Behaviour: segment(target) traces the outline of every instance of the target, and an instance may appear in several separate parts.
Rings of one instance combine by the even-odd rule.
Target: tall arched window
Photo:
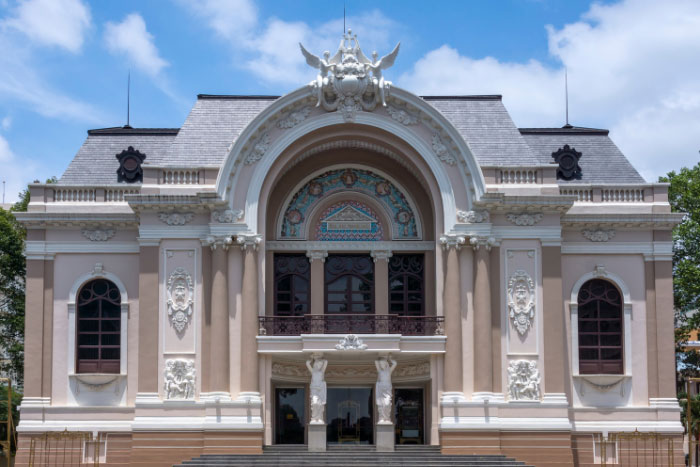
[[[424,316],[424,256],[421,254],[396,254],[390,258],[388,265],[389,273],[389,309],[390,313],[405,316]]]
[[[85,284],[81,289],[78,295],[77,306],[77,354],[76,369],[77,373],[120,373],[120,333],[121,295],[116,285],[107,279],[95,279]]]
[[[618,289],[608,281],[600,279],[593,279],[584,283],[578,292],[578,328],[579,350],[579,374],[623,374],[623,313],[622,298]]]
[[[283,254],[276,254],[274,258],[274,312],[276,316],[301,316],[310,313],[310,267],[309,260],[305,255]]]

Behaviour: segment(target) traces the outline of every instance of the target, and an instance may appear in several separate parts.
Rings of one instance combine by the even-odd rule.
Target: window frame
[[[373,258],[368,254],[329,254],[324,264],[324,315],[372,315],[376,314],[375,300],[376,292],[376,269]],[[352,278],[357,278],[361,281],[370,284],[369,299],[367,300],[355,301],[352,297],[353,293],[350,291],[350,298],[343,301],[329,300],[329,283],[343,279],[346,284],[346,294],[351,285]],[[328,271],[330,261],[335,257],[362,258],[366,258],[371,266],[371,280],[362,277],[362,274],[352,271],[344,271],[338,274],[333,274]],[[350,304],[350,309],[355,304],[366,304],[370,305],[370,311],[362,312],[353,312],[352,309],[341,312],[329,311],[329,304],[340,304],[342,303]]]
[[[76,312],[76,345],[75,366],[76,374],[96,373],[105,374],[120,374],[121,364],[121,295],[117,286],[114,282],[104,278],[95,278],[83,284],[77,293]],[[92,298],[85,303],[81,303],[81,295],[85,289],[101,281],[109,286],[104,295]],[[80,316],[82,306],[86,306],[92,303],[97,303],[98,309],[98,316],[88,318]],[[103,307],[105,302],[110,303],[116,307],[118,311],[115,317],[103,317]],[[97,359],[80,358],[80,351],[84,348],[95,348],[98,352]],[[82,345],[80,341],[81,335],[97,335],[97,344]],[[81,331],[80,326],[83,321],[99,323],[96,331]],[[109,349],[117,349],[119,354],[118,359],[110,359],[102,358],[102,352]],[[118,329],[114,331],[105,331],[102,324],[108,321],[118,321]],[[118,335],[118,344],[104,344],[102,338],[106,335]],[[119,294],[117,302],[111,301],[107,296],[111,288]],[[96,365],[95,371],[81,371],[81,365],[87,366]]]
[[[66,359],[67,373],[69,377],[76,375],[85,375],[91,373],[77,373],[77,305],[76,307],[78,293],[86,283],[94,279],[102,278],[110,281],[115,284],[121,296],[120,315],[120,370],[118,374],[123,376],[127,374],[128,338],[127,332],[128,328],[129,302],[127,290],[124,284],[118,276],[109,272],[105,271],[102,263],[96,263],[92,271],[88,272],[77,278],[69,292],[69,297],[67,305],[68,323],[68,342]]]
[[[399,316],[417,317],[421,316],[425,316],[426,308],[425,260],[425,255],[422,253],[401,253],[393,255],[388,261],[388,306],[389,314]],[[394,259],[408,257],[410,256],[420,257],[422,262],[420,272],[416,273],[404,270],[392,274],[391,263]],[[421,297],[420,301],[409,301],[408,294],[416,291],[412,291],[408,288],[407,281],[408,276],[418,279],[421,285],[420,292]],[[392,279],[397,276],[401,276],[403,281],[403,286],[401,292],[394,292],[392,289]],[[407,313],[407,305],[412,303],[420,303],[420,309],[418,313]],[[392,305],[403,303],[403,311],[399,312],[392,311]],[[391,296],[395,293],[401,293],[403,298],[399,301],[393,300]]]
[[[596,265],[594,271],[582,275],[573,286],[569,302],[571,331],[570,352],[573,377],[582,378],[599,376],[610,377],[632,377],[632,338],[631,334],[633,306],[631,300],[629,289],[620,276],[608,270],[603,265]],[[591,279],[603,279],[612,283],[619,290],[622,300],[622,310],[623,368],[623,374],[588,374],[580,372],[578,325],[578,295],[582,286]]]
[[[273,258],[273,316],[291,317],[300,316],[311,314],[311,271],[310,260],[305,254],[283,253],[274,253]],[[296,257],[298,260],[305,261],[307,265],[306,277],[302,274],[296,271],[284,273],[278,276],[277,263],[278,258],[284,257]],[[278,282],[285,277],[291,277],[290,290],[290,299],[284,303],[289,303],[291,311],[287,314],[280,314],[278,311],[278,291]],[[295,293],[294,280],[298,276],[307,281],[306,301],[295,301],[294,298]],[[301,314],[295,314],[293,310],[295,303],[299,303],[306,304],[306,312]]]

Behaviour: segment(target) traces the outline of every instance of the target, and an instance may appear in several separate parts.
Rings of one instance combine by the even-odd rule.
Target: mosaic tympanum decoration
[[[354,201],[346,201],[335,204],[323,212],[316,228],[316,239],[327,241],[374,241],[382,239],[382,228],[375,213],[367,206],[361,203]]]
[[[345,191],[362,193],[370,196],[384,206],[391,215],[392,219],[391,232],[393,239],[418,239],[420,235],[415,214],[403,193],[390,181],[379,175],[367,170],[350,168],[332,170],[324,173],[307,182],[292,198],[284,213],[280,229],[280,239],[305,239],[305,228],[308,214],[312,212],[314,207],[326,197],[331,194]],[[351,237],[346,240],[357,240]]]

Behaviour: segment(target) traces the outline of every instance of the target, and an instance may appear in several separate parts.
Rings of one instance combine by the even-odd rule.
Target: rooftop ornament
[[[143,175],[143,171],[141,166],[146,157],[146,155],[135,149],[130,145],[127,150],[120,152],[122,153],[115,155],[119,162],[119,167],[117,170],[118,182],[134,183],[142,180]]]
[[[321,106],[328,111],[340,110],[346,120],[352,121],[357,111],[372,111],[379,102],[386,107],[386,100],[390,92],[391,82],[384,79],[382,71],[388,69],[393,65],[399,50],[400,43],[396,45],[393,51],[379,59],[376,50],[372,55],[372,60],[366,57],[362,51],[356,36],[349,30],[341,40],[339,47],[336,53],[331,57],[329,51],[325,51],[322,58],[311,53],[300,43],[301,51],[309,65],[319,70],[317,78],[309,84],[311,90],[317,97],[316,107]]]
[[[553,161],[559,165],[557,169],[557,179],[570,180],[577,179],[575,180],[580,180],[582,175],[582,170],[578,163],[582,153],[577,151],[568,145],[565,145],[557,151],[552,153]]]

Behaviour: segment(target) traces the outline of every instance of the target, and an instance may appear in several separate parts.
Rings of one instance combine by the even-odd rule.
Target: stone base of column
[[[395,449],[395,440],[394,423],[381,422],[376,425],[376,452],[393,452]]]
[[[326,446],[327,432],[325,423],[310,423],[308,426],[308,452],[326,452]]]

